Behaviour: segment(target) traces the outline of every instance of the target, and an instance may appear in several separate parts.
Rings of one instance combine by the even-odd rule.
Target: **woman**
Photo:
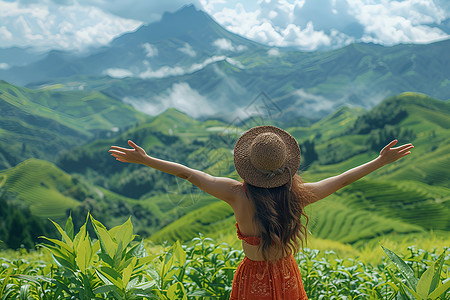
[[[109,151],[118,161],[142,164],[187,180],[209,194],[226,202],[231,206],[235,214],[237,233],[241,240],[245,256],[235,272],[230,299],[307,299],[300,275],[299,269],[292,255],[299,250],[300,244],[306,237],[306,226],[300,222],[305,206],[324,198],[338,190],[383,166],[411,153],[412,143],[395,148],[391,148],[396,144],[397,140],[391,142],[381,150],[380,154],[376,159],[336,176],[312,183],[302,183],[300,176],[296,175],[300,162],[300,149],[295,139],[288,132],[273,126],[258,126],[247,131],[237,140],[234,151],[234,162],[237,171],[244,183],[228,178],[216,177],[180,164],[162,160],[148,156],[144,150],[131,141],[127,141],[133,149],[129,149],[113,146]]]

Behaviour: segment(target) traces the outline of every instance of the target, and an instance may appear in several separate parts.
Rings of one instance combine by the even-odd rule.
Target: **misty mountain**
[[[11,47],[9,48],[0,48],[0,70],[6,70],[12,67],[19,66],[23,66],[37,61],[42,59],[46,56],[46,52],[38,51],[29,47],[25,48],[17,47]]]
[[[0,71],[0,78],[15,84],[21,84],[33,89],[57,84],[60,90],[82,89],[100,91],[119,99],[138,110],[154,116],[171,107],[175,107],[196,118],[220,118],[228,121],[251,118],[265,110],[272,110],[270,117],[289,120],[301,117],[317,120],[344,105],[371,108],[387,97],[407,91],[424,93],[438,99],[447,100],[450,94],[450,40],[423,45],[409,44],[388,47],[372,44],[352,44],[340,49],[322,52],[306,52],[285,48],[273,48],[256,43],[225,30],[205,13],[191,5],[184,7],[177,12],[164,14],[160,21],[142,26],[135,31],[118,37],[107,46],[93,50],[87,55],[52,50],[44,59],[29,64]]]
[[[136,109],[152,115],[158,114],[170,107],[175,107],[194,117],[213,117],[231,121],[250,118],[259,115],[275,119],[291,120],[300,118],[319,119],[344,105],[369,109],[377,104],[384,98],[407,91],[421,92],[443,100],[449,99],[450,60],[448,58],[450,40],[425,45],[400,45],[389,47],[371,44],[353,44],[337,50],[322,52],[279,51],[278,55],[270,55],[267,50],[256,49],[223,60],[205,64],[194,70],[164,67],[157,72],[166,76],[149,78],[135,77],[119,78],[92,76],[78,76],[50,81],[43,84],[59,83],[67,89],[78,88],[103,91],[131,105]],[[169,75],[173,72],[179,72],[179,75]],[[44,83],[40,83],[31,87],[39,87]]]
[[[192,5],[188,5],[176,12],[163,14],[162,19],[158,22],[142,26],[133,32],[124,34],[114,40],[107,46],[92,50],[88,54],[81,55],[64,51],[52,51],[42,60],[23,66],[13,67],[6,71],[0,70],[0,78],[12,83],[22,85],[33,82],[81,74],[86,75],[108,75],[122,77],[130,76],[134,74],[151,77],[150,73],[164,66],[176,67],[180,68],[208,60],[213,61],[223,60],[222,56],[231,52],[238,52],[267,47],[232,33],[226,30],[218,24],[206,13],[198,10]],[[3,57],[0,51],[0,63],[3,59],[7,63],[9,57]]]

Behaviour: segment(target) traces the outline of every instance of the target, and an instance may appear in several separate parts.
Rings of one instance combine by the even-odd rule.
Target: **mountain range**
[[[94,90],[106,93],[148,114],[155,115],[170,107],[175,107],[197,118],[221,118],[228,121],[238,118],[249,118],[256,112],[249,112],[248,107],[262,92],[276,106],[283,108],[282,118],[291,120],[302,117],[317,120],[327,115],[343,105],[371,108],[385,98],[407,91],[424,93],[439,99],[448,100],[450,93],[450,40],[424,45],[400,45],[389,47],[372,44],[352,44],[337,50],[322,52],[303,52],[288,48],[272,48],[249,40],[227,31],[204,12],[198,10],[191,4],[173,13],[165,13],[160,21],[142,26],[135,31],[119,36],[108,45],[83,54],[58,51],[51,51],[43,58],[36,56],[28,62],[14,65],[5,70],[0,70],[0,78],[11,83],[37,89],[57,86],[61,90]],[[0,61],[9,60],[5,53],[5,49],[0,54]]]

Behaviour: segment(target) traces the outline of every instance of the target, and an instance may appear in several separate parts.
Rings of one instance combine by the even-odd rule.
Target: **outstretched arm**
[[[338,190],[354,182],[379,168],[395,161],[411,153],[410,151],[414,146],[411,144],[406,144],[395,148],[391,148],[398,142],[394,140],[381,150],[380,155],[375,159],[367,163],[354,168],[336,176],[328,178],[318,182],[312,183],[307,183],[303,184],[313,193],[313,198],[309,204],[324,198],[332,194]]]
[[[111,146],[109,153],[119,161],[146,165],[147,166],[161,171],[187,180],[209,194],[220,199],[225,201],[231,205],[234,201],[236,195],[235,190],[240,184],[238,181],[224,177],[215,177],[201,171],[190,168],[180,164],[155,158],[152,157],[146,154],[145,150],[130,140],[127,142],[133,149],[128,149],[115,146]]]

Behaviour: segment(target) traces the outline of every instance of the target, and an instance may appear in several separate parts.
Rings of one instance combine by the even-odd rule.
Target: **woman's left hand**
[[[406,144],[395,148],[391,148],[397,144],[398,140],[393,140],[380,151],[380,154],[378,158],[382,163],[384,165],[386,165],[395,161],[409,154],[411,154],[411,149],[415,147],[411,144]]]
[[[128,143],[132,148],[133,149],[128,149],[120,147],[115,146],[111,146],[109,151],[111,155],[121,162],[126,162],[130,163],[143,164],[148,156],[143,148],[140,147],[133,142],[134,141],[129,140]]]

